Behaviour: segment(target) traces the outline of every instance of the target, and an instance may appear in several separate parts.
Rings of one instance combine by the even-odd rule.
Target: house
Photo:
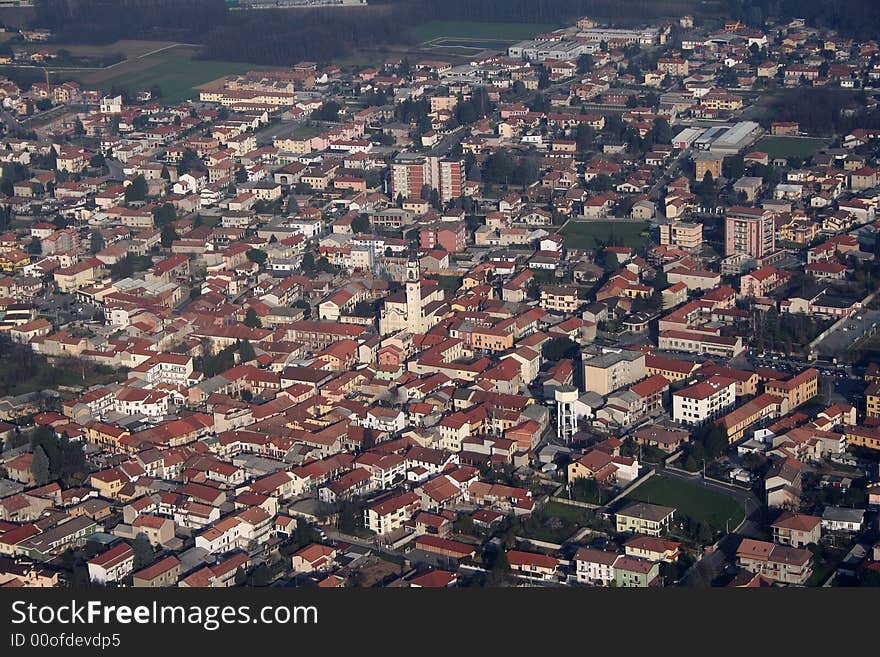
[[[302,548],[293,554],[291,558],[291,565],[294,572],[301,573],[307,573],[323,571],[331,569],[339,552],[336,548],[315,543],[313,543]]]
[[[386,535],[402,528],[421,507],[420,497],[414,492],[407,492],[372,503],[364,511],[364,526],[379,535]]]
[[[629,532],[658,537],[663,531],[669,527],[676,510],[673,508],[641,502],[637,502],[629,505],[619,511],[615,514],[616,530],[621,533]]]
[[[542,581],[552,581],[556,578],[559,565],[559,560],[554,557],[542,554],[515,550],[508,550],[506,555],[511,571],[523,578]]]
[[[811,544],[818,544],[821,536],[821,528],[822,518],[806,514],[782,512],[771,525],[774,542],[783,545],[787,545],[798,548],[803,548]]]
[[[624,555],[619,557],[614,563],[615,585],[622,588],[644,588],[662,586],[662,581],[659,570],[659,562]]]
[[[855,509],[831,506],[829,506],[824,509],[821,521],[822,529],[838,532],[858,532],[862,530],[865,522],[865,511],[862,509]]]
[[[763,541],[747,538],[743,538],[736,552],[737,564],[742,568],[753,573],[761,575],[777,583],[803,585],[812,573],[812,554],[809,550]]]
[[[157,588],[170,587],[176,585],[179,579],[182,569],[182,565],[179,559],[174,556],[168,556],[151,565],[132,574],[133,587],[138,588]]]
[[[591,548],[579,548],[575,554],[574,559],[577,581],[582,584],[591,584],[601,586],[606,586],[615,581],[614,563],[621,557],[619,553]]]
[[[660,562],[673,563],[677,560],[680,553],[680,545],[678,542],[650,536],[634,536],[625,542],[624,546],[626,556],[635,557],[655,562]]]
[[[122,541],[104,552],[91,559],[87,563],[90,581],[94,583],[103,585],[109,582],[118,582],[132,572],[134,567],[134,551],[128,543]]]

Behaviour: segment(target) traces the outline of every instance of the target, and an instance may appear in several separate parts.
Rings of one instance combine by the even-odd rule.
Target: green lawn
[[[518,23],[458,21],[432,21],[413,27],[411,32],[413,37],[420,42],[425,42],[440,38],[487,39],[513,42],[528,39],[537,34],[553,30],[559,26],[552,24],[526,23]]]
[[[765,152],[772,158],[782,158],[793,157],[806,158],[811,156],[818,150],[830,144],[830,139],[807,137],[777,136],[767,136],[758,141],[753,150]]]
[[[589,220],[577,222],[571,221],[561,230],[567,248],[586,249],[597,248],[600,244],[625,246],[637,249],[643,247],[648,235],[644,234],[648,229],[648,222],[630,222],[596,221]]]
[[[115,86],[130,92],[147,89],[155,85],[162,89],[163,101],[176,102],[199,96],[196,87],[227,75],[241,74],[248,71],[268,68],[245,63],[195,59],[193,50],[182,48],[174,48],[136,61],[140,62],[139,66],[133,70],[122,65],[116,75],[111,71],[104,72],[98,84],[103,88],[108,89]],[[142,67],[144,60],[149,60],[150,65]]]
[[[655,475],[624,498],[623,504],[635,501],[640,501],[677,508],[676,517],[687,516],[695,522],[705,522],[715,531],[726,531],[729,519],[729,529],[733,530],[744,519],[744,511],[737,501],[724,493],[693,483],[676,479]]]
[[[587,526],[591,525],[595,515],[593,510],[572,505],[564,504],[556,502],[547,502],[542,510],[542,515],[549,518],[557,518],[582,526]]]

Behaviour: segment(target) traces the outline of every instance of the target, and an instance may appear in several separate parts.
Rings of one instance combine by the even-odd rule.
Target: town
[[[161,89],[113,90],[91,87],[55,71],[29,84],[0,79],[0,271],[0,587],[735,587],[880,585],[880,335],[880,299],[880,40],[858,41],[799,19],[762,20],[763,27],[685,17],[627,28],[590,18],[501,47],[460,39],[427,59],[387,56],[379,67],[306,61],[222,76],[182,101],[165,101]],[[51,62],[51,30],[33,29],[7,43],[5,62]]]

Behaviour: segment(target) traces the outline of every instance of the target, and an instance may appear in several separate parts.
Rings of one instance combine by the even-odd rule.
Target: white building
[[[693,426],[701,425],[727,412],[735,404],[736,388],[736,381],[716,375],[705,380],[673,393],[673,420],[681,424]]]
[[[90,560],[87,565],[91,583],[104,585],[109,582],[117,582],[132,572],[134,565],[134,552],[130,545],[124,542],[120,543]]]

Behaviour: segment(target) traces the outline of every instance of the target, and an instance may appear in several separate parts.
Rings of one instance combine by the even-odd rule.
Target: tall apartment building
[[[405,153],[396,157],[391,166],[391,197],[396,198],[399,194],[406,198],[421,198],[423,186],[427,185],[438,192],[441,201],[446,202],[459,198],[462,193],[465,174],[463,160],[459,160]]]
[[[770,254],[775,248],[775,231],[773,213],[759,208],[733,206],[728,210],[725,220],[725,256],[730,256],[736,254],[743,254],[756,258],[762,258]]]
[[[681,248],[691,250],[698,250],[702,247],[703,239],[703,228],[702,224],[698,223],[678,221],[671,221],[671,222],[660,225],[660,241],[661,245],[675,246]]]

